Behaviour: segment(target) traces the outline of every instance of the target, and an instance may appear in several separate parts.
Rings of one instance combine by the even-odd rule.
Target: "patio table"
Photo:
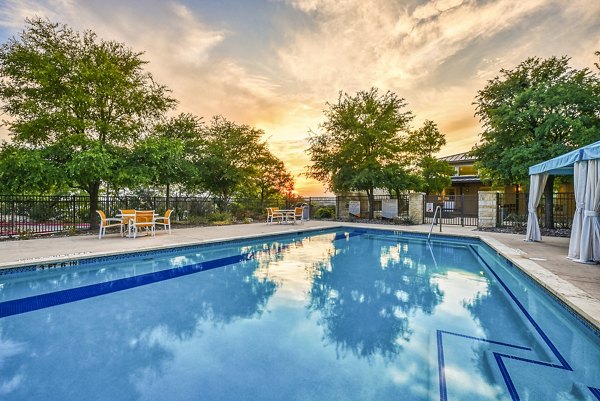
[[[284,221],[288,224],[291,222],[290,219],[291,216],[293,222],[294,212],[295,214],[295,209],[280,209],[277,211],[283,215],[283,219],[282,222]]]
[[[127,219],[128,232],[126,236],[128,238],[133,238],[133,236],[130,229],[130,226],[132,222],[135,218],[135,213],[120,213],[115,215],[117,217],[122,219],[123,220]],[[153,218],[154,218],[160,215],[158,214],[153,212]]]

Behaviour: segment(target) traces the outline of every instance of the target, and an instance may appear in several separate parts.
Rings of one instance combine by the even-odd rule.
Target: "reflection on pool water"
[[[347,229],[298,234],[180,250],[83,264],[76,267],[1,276],[0,296],[0,399],[5,400],[490,400],[600,400],[600,338],[569,311],[478,240],[451,238],[428,242],[412,235],[384,231]]]

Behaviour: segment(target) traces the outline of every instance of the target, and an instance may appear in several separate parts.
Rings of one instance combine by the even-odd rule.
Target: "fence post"
[[[174,204],[175,206],[173,208],[175,215],[175,220],[178,221],[179,221],[178,203],[178,195],[175,195],[174,200]]]
[[[496,227],[500,227],[501,226],[502,218],[503,218],[502,214],[502,210],[500,200],[500,194],[498,191],[496,194],[496,210],[497,208],[496,217]]]
[[[465,226],[464,221],[464,194],[461,193],[461,226],[463,227]]]
[[[72,213],[71,215],[72,219],[71,223],[74,228],[77,228],[76,217],[76,202],[75,197],[73,194],[71,197],[71,203]]]

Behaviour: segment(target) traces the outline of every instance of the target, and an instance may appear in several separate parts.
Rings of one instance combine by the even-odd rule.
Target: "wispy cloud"
[[[457,153],[468,149],[476,142],[479,126],[472,103],[477,92],[503,68],[512,68],[529,56],[570,55],[576,68],[590,67],[596,59],[592,52],[600,49],[600,2],[593,0],[527,0],[436,0],[424,2],[419,0],[266,0],[260,7],[248,8],[248,15],[226,10],[210,14],[210,8],[226,7],[217,1],[190,3],[147,0],[89,2],[74,0],[4,0],[0,12],[0,31],[15,33],[22,29],[25,17],[39,16],[67,24],[77,30],[92,29],[102,38],[118,40],[142,52],[156,80],[172,88],[174,97],[180,101],[177,112],[190,112],[206,118],[220,114],[241,123],[254,125],[264,130],[274,153],[284,161],[293,173],[300,174],[309,160],[305,152],[309,129],[317,129],[327,102],[336,102],[339,90],[350,93],[375,86],[383,91],[391,90],[407,100],[409,108],[416,114],[415,126],[425,119],[433,119],[449,140],[443,154]],[[299,188],[319,185],[300,178]],[[260,24],[247,23],[260,18]],[[251,35],[259,29],[261,35]]]

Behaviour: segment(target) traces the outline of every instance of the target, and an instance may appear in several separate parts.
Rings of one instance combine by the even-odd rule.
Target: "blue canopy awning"
[[[547,173],[551,175],[569,175],[573,174],[573,166],[576,162],[586,160],[600,159],[600,141],[598,141],[554,158],[535,165],[529,168],[529,175],[544,173]]]

